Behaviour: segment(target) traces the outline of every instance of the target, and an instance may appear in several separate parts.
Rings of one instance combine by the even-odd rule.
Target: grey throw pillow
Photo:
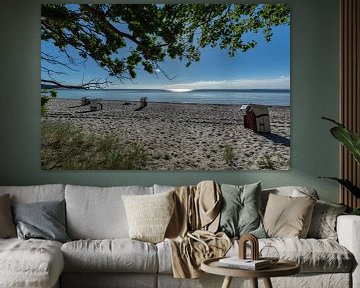
[[[11,238],[16,237],[16,231],[12,216],[11,211],[10,197],[8,193],[4,195],[0,196],[0,238]]]
[[[65,231],[65,201],[49,201],[47,202],[36,202],[28,204],[17,204],[13,206],[13,214],[17,229],[18,237],[24,239],[36,238],[59,241],[64,243],[70,240]]]
[[[225,232],[230,237],[240,237],[241,235],[250,233],[259,238],[265,238],[266,234],[262,224],[260,213],[260,204],[261,182],[240,186],[224,184],[221,185],[222,198],[222,206],[220,218],[219,231]]]
[[[346,206],[327,202],[318,200],[315,205],[313,212],[312,217],[310,228],[308,234],[308,238],[323,239],[328,239],[337,240],[336,221],[337,217],[345,212],[347,208]]]

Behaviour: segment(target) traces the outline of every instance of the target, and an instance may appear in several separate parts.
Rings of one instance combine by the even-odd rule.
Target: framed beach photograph
[[[42,4],[41,12],[41,168],[45,170],[290,170],[290,116],[291,112],[290,67],[290,4]]]

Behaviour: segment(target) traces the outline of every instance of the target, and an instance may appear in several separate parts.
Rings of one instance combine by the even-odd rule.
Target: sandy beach
[[[244,112],[240,110],[241,105],[187,104],[160,103],[148,102],[148,106],[135,112],[140,103],[111,100],[102,100],[103,110],[91,112],[89,106],[80,106],[80,100],[53,99],[48,104],[48,112],[42,117],[42,121],[59,121],[73,124],[88,133],[99,135],[119,137],[123,141],[134,141],[143,146],[149,155],[149,160],[146,169],[161,170],[224,170],[269,169],[266,160],[270,160],[275,169],[286,170],[290,168],[290,107],[279,106],[269,107],[269,111],[271,126],[271,133],[258,134],[249,129],[244,128],[243,121]],[[224,157],[226,151],[231,153]]]

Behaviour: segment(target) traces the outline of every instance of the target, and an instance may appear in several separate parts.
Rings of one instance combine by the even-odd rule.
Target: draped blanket
[[[174,193],[175,201],[175,211],[166,231],[165,236],[170,245],[172,253],[172,265],[173,273],[175,278],[196,278],[201,276],[202,272],[200,269],[201,262],[205,259],[224,256],[231,246],[231,242],[224,232],[220,232],[216,233],[219,224],[221,205],[221,191],[219,185],[212,181],[202,181],[196,187],[192,186],[184,186],[176,188]]]

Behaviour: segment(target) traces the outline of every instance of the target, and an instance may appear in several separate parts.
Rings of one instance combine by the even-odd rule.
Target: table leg
[[[252,287],[254,288],[258,288],[258,279],[256,278],[251,278],[252,283]]]
[[[232,277],[230,276],[225,276],[222,286],[222,288],[230,288],[231,280],[232,282]]]
[[[273,288],[270,278],[266,277],[267,278],[263,278],[265,286],[265,288]]]

